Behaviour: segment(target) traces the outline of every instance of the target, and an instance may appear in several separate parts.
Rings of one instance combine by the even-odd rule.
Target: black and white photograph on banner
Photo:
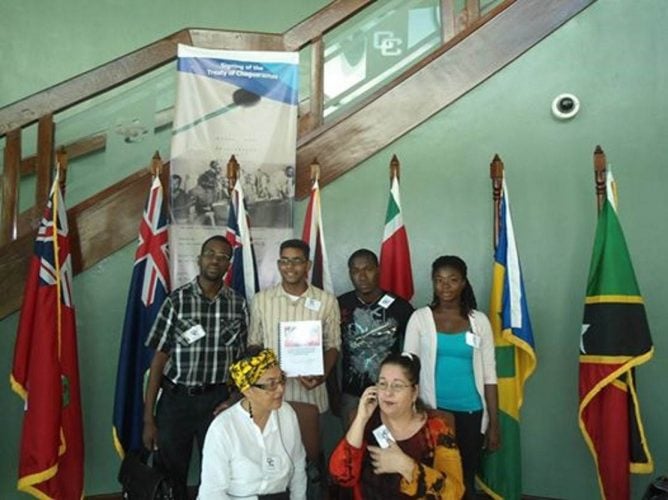
[[[173,125],[171,151],[171,191],[170,272],[174,286],[185,283],[196,271],[198,248],[192,243],[217,234],[226,234],[231,193],[226,165],[233,154],[239,164],[238,180],[243,192],[262,287],[275,283],[278,279],[275,250],[280,242],[293,236],[293,202],[295,190],[295,163],[296,159],[298,54],[287,52],[226,51],[196,48],[180,45],[177,76],[178,92]]]

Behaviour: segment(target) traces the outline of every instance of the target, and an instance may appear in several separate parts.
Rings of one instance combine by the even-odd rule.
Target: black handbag
[[[147,453],[133,453],[131,452],[126,454],[122,462],[118,476],[118,480],[122,486],[122,494],[124,499],[129,500],[172,500],[175,498],[173,488],[169,480],[159,471],[155,468],[147,464],[149,457]]]
[[[643,500],[668,500],[668,476],[660,476],[652,481],[648,487],[643,497],[642,496]]]

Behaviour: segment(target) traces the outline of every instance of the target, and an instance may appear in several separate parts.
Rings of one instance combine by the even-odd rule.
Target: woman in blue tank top
[[[476,310],[476,298],[467,277],[467,266],[461,258],[454,256],[441,256],[432,265],[433,301],[429,306],[416,310],[407,325],[404,349],[418,354],[424,362],[420,383],[420,395],[428,405],[454,413],[456,439],[461,455],[466,493],[465,498],[475,498],[474,480],[483,447],[492,452],[500,446],[497,414],[498,399],[493,337],[489,321],[485,314]]]

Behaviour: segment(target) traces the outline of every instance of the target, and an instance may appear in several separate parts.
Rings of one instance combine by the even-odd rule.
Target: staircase
[[[337,0],[281,35],[194,29],[185,29],[120,58],[39,93],[0,109],[0,135],[5,141],[0,220],[0,279],[4,289],[0,297],[0,320],[20,308],[27,263],[31,254],[36,226],[48,196],[55,148],[65,145],[72,165],[112,150],[120,135],[125,142],[140,141],[145,134],[168,151],[174,90],[169,88],[178,43],[221,49],[300,51],[301,73],[310,84],[301,89],[297,167],[297,199],[309,195],[309,165],[316,156],[322,166],[321,187],[328,184],[428,119],[514,60],[595,0]],[[81,272],[134,240],[150,179],[147,154],[140,160],[124,159],[131,164],[126,174],[119,168],[105,190],[85,196],[68,211],[75,273]],[[131,123],[113,128],[105,126],[90,135],[90,123],[116,108],[133,106],[136,99],[149,95],[157,104],[146,123]],[[359,67],[361,59],[366,62],[365,77],[342,85],[333,68],[344,59],[346,64]],[[34,206],[18,214],[18,197],[22,179],[34,180]],[[36,154],[22,157],[23,135],[36,134]],[[407,15],[419,29],[403,31]]]

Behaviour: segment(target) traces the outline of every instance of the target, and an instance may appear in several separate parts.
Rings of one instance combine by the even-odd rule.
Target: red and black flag
[[[638,397],[635,386],[634,369],[652,358],[653,349],[646,313],[612,195],[612,178],[608,172],[608,195],[599,215],[588,281],[580,345],[579,396],[579,425],[596,464],[602,499],[630,499],[629,473],[648,473],[653,471],[653,464],[641,421]]]

